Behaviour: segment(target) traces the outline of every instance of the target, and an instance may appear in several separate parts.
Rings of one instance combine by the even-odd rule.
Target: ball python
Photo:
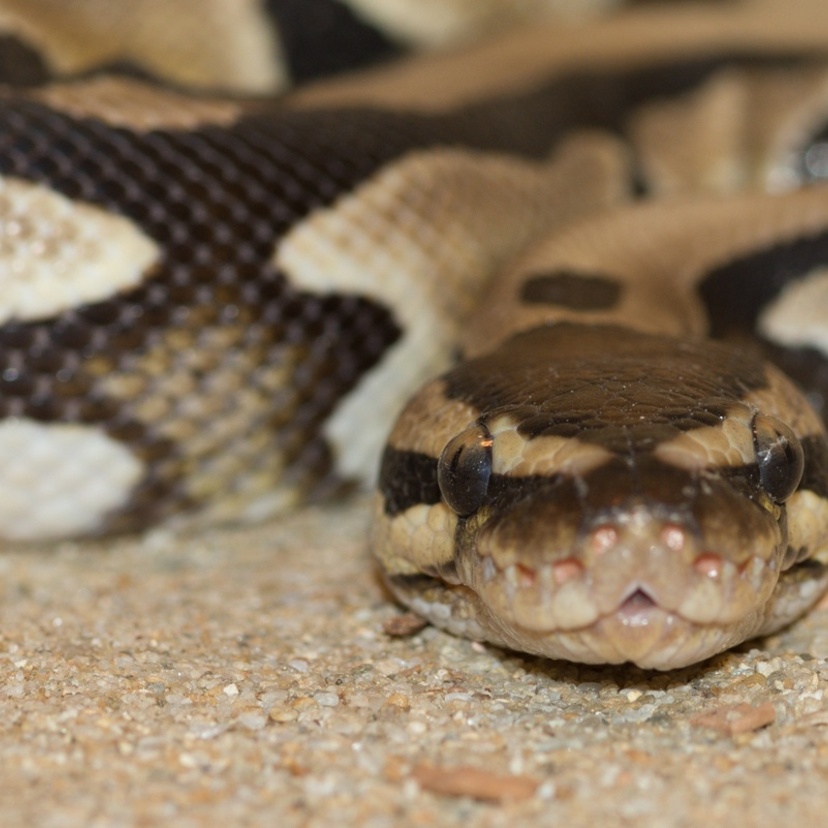
[[[697,662],[747,639],[778,629],[813,605],[828,583],[828,449],[824,421],[828,231],[828,32],[818,31],[809,1],[791,7],[776,0],[631,11],[572,28],[551,24],[271,96],[281,77],[266,57],[275,50],[258,13],[279,3],[244,0],[237,63],[208,36],[207,81],[195,92],[192,55],[170,72],[155,52],[143,60],[129,18],[120,58],[63,11],[85,5],[9,0],[0,7],[0,444],[0,537],[24,541],[269,518],[287,508],[377,478],[371,547],[393,594],[433,623],[458,634],[549,657],[667,669]],[[108,5],[90,0],[92,26]]]

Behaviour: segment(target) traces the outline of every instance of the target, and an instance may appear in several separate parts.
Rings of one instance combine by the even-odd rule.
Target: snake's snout
[[[557,649],[563,640],[578,639],[596,651],[594,659],[580,651],[580,660],[634,661],[644,666],[661,664],[663,651],[675,642],[679,629],[689,640],[706,641],[711,654],[749,619],[752,624],[771,594],[780,572],[777,557],[761,545],[750,553],[730,547],[727,536],[706,535],[694,521],[659,516],[645,507],[622,512],[610,520],[597,520],[579,530],[565,548],[545,544],[541,536],[534,535],[522,544],[500,544],[507,533],[495,530],[478,544],[479,564],[473,586],[489,609],[520,635],[530,635],[536,642],[555,639]]]
[[[708,545],[698,531],[676,521],[657,519],[643,511],[626,514],[612,522],[602,522],[579,534],[567,548],[551,547],[536,539],[520,545],[499,546],[497,535],[478,544],[479,574],[475,585],[485,600],[511,615],[520,626],[539,630],[579,628],[615,614],[630,619],[660,610],[699,624],[727,623],[741,616],[746,605],[764,596],[773,586],[773,565],[756,554],[741,559],[727,550]]]

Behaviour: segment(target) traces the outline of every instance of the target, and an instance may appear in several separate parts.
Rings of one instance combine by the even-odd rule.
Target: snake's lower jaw
[[[699,662],[751,637],[759,631],[764,618],[763,607],[753,607],[739,620],[725,625],[697,623],[657,604],[642,594],[637,593],[616,610],[579,629],[538,630],[509,624],[507,633],[509,645],[551,658],[561,658],[587,663],[631,663],[646,669],[670,670]],[[501,615],[500,624],[506,619]]]
[[[762,622],[763,612],[758,609],[748,613],[739,623],[725,626],[696,624],[653,604],[644,611],[630,613],[623,610],[601,618],[587,628],[571,631],[555,631],[547,634],[519,633],[520,637],[532,641],[525,648],[549,657],[565,658],[586,663],[631,663],[645,669],[669,670],[679,668],[702,661],[756,634]]]

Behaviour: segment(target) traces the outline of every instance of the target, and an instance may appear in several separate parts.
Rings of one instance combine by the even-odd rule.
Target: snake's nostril
[[[570,558],[556,562],[552,567],[554,581],[555,585],[559,586],[576,577],[582,574],[584,570],[584,566],[579,562]]]
[[[618,542],[619,534],[617,529],[609,524],[596,527],[592,532],[591,543],[593,554],[600,555],[606,552]]]
[[[523,564],[516,564],[515,567],[517,575],[518,586],[525,588],[529,588],[534,585],[537,575],[537,571]]]
[[[712,552],[704,552],[696,558],[693,565],[697,572],[709,578],[714,579],[718,578],[722,575],[723,563],[721,556]]]
[[[668,523],[662,528],[660,537],[664,546],[676,552],[680,552],[684,549],[687,539],[686,530],[680,525],[673,523]]]

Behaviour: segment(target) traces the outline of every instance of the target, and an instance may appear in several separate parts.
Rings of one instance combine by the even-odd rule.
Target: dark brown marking
[[[518,418],[520,432],[530,438],[545,435],[572,437],[601,445],[612,451],[623,451],[632,446],[645,451],[690,429],[720,423],[729,404],[740,399],[747,390],[766,387],[764,364],[760,359],[724,343],[708,341],[686,341],[635,332],[618,326],[561,323],[518,334],[493,352],[462,365],[445,375],[447,395],[485,412],[484,420],[507,411]]]
[[[441,494],[437,478],[438,459],[419,452],[399,450],[386,446],[381,462],[378,483],[378,488],[384,499],[384,511],[390,518],[416,505],[422,504],[433,505],[441,501]]]
[[[402,51],[400,47],[366,21],[355,14],[346,4],[332,0],[266,0],[265,10],[278,23],[277,35],[281,43],[293,80],[299,82],[368,65],[393,56]]]
[[[711,336],[732,340],[760,352],[800,385],[805,390],[812,405],[828,424],[828,359],[819,349],[806,347],[791,348],[762,339],[754,329],[762,311],[778,297],[789,284],[803,278],[816,269],[828,265],[828,232],[821,232],[770,246],[729,262],[708,272],[700,282],[697,290],[709,315]]]
[[[10,34],[0,34],[0,83],[16,86],[27,86],[45,83],[49,78],[50,74],[47,64],[34,47],[18,37]]]
[[[761,312],[791,283],[803,278],[817,268],[828,265],[828,232],[820,232],[765,247],[710,270],[701,280],[697,289],[710,317],[710,332],[712,336],[722,338],[737,335],[753,336],[755,324]]]
[[[622,295],[622,286],[610,277],[577,273],[573,271],[558,271],[553,273],[533,275],[524,280],[520,293],[520,301],[527,304],[543,304],[556,305],[578,311],[590,311],[611,309],[617,305]]]

